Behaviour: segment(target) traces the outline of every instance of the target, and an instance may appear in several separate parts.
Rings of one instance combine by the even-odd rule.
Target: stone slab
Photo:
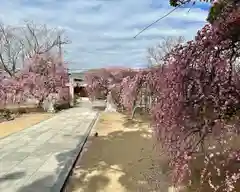
[[[0,191],[9,192],[54,192],[59,192],[73,164],[77,157],[81,147],[98,115],[98,112],[93,110],[89,105],[85,105],[63,111],[51,118],[38,124],[11,135],[0,140]]]

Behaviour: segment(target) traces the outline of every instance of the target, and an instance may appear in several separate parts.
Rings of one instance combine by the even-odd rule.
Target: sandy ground
[[[198,167],[203,163],[203,159],[199,158],[196,162],[197,166],[192,167],[192,178],[193,184],[190,188],[186,187],[182,187],[177,189],[169,185],[170,181],[167,176],[169,171],[166,159],[160,149],[156,149],[148,121],[142,119],[131,121],[121,114],[117,113],[102,113],[96,127],[92,134],[98,132],[98,137],[90,136],[82,155],[79,159],[68,182],[65,192],[140,192],[138,191],[146,192],[150,191],[165,192],[194,192],[199,190],[199,173]],[[208,185],[206,185],[199,191],[212,192]],[[236,191],[240,191],[240,186]]]
[[[141,120],[130,121],[124,115],[117,113],[108,113],[104,112],[101,116],[96,127],[96,131],[98,132],[98,137],[91,136],[82,155],[78,161],[65,191],[70,192],[125,192],[148,191],[153,191],[153,184],[150,182],[149,177],[153,172],[153,167],[156,161],[156,156],[154,155],[156,151],[153,143],[152,134],[148,122]],[[162,183],[163,192],[168,191],[168,187]]]
[[[45,113],[32,113],[28,114],[24,114],[18,117],[13,120],[9,121],[7,121],[0,123],[0,138],[7,136],[13,133],[29,127],[40,122],[49,118],[53,116],[53,114]]]

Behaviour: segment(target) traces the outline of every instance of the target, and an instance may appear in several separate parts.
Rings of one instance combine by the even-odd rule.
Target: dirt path
[[[0,123],[0,138],[4,137],[16,132],[32,126],[32,125],[36,124],[53,116],[53,114],[45,113],[31,113],[29,114],[24,114],[19,117],[18,117],[13,120],[9,121],[7,121]]]
[[[147,178],[150,172],[156,158],[153,154],[153,142],[151,133],[148,122],[139,120],[140,121],[128,121],[124,115],[117,113],[103,113],[100,118],[97,125],[96,130],[98,133],[98,137],[93,136],[89,139],[85,151],[79,160],[73,172],[66,190],[68,192],[114,192],[112,191],[121,192],[150,191],[150,186]]]

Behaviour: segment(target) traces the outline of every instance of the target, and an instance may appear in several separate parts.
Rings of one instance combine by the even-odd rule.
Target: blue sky
[[[65,60],[68,61],[70,69],[83,69],[117,65],[118,66],[122,65],[132,67],[141,67],[147,65],[146,54],[146,49],[160,41],[161,37],[170,35],[177,36],[181,35],[188,39],[192,39],[196,33],[205,23],[209,7],[206,3],[199,3],[194,6],[189,5],[176,11],[168,17],[158,23],[142,34],[136,39],[132,39],[141,29],[165,14],[172,9],[168,4],[168,0],[1,0],[0,14],[0,18],[3,23],[8,25],[20,25],[25,20],[29,20],[41,24],[46,24],[51,27],[58,27],[65,30],[65,34],[73,43],[64,47],[65,53]],[[189,7],[192,7],[190,12],[188,13]]]

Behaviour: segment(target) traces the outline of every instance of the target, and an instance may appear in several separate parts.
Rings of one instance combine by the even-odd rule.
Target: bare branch
[[[43,54],[47,52],[55,50],[60,48],[60,46],[66,44],[70,43],[70,41],[66,39],[66,38],[62,40],[61,36],[62,37],[64,33],[65,32],[58,29],[47,28],[47,26],[45,25],[36,25],[31,22],[27,22],[25,27],[24,27],[22,31],[24,34],[25,39],[23,39],[22,44],[24,46],[25,52],[25,56],[28,57],[32,57],[32,55],[37,54]]]
[[[167,36],[169,37],[162,37],[161,42],[156,45],[147,49],[147,59],[150,66],[154,66],[159,65],[163,63],[163,58],[176,46],[185,42],[185,40],[183,36],[176,37],[172,36]]]
[[[21,51],[21,47],[14,33],[15,31],[15,29],[9,26],[6,27],[2,24],[0,24],[0,57],[1,65],[0,63],[1,68],[10,75],[13,76],[15,72],[16,72],[18,55],[19,55]]]
[[[44,25],[36,25],[31,22],[27,22],[24,26],[13,27],[7,26],[0,24],[0,69],[12,76],[17,72],[17,69],[21,68],[26,58],[30,58],[36,54],[43,54],[48,52],[57,51],[61,52],[61,46],[70,42],[65,38],[64,40],[63,36],[64,32],[58,29],[48,28]]]

